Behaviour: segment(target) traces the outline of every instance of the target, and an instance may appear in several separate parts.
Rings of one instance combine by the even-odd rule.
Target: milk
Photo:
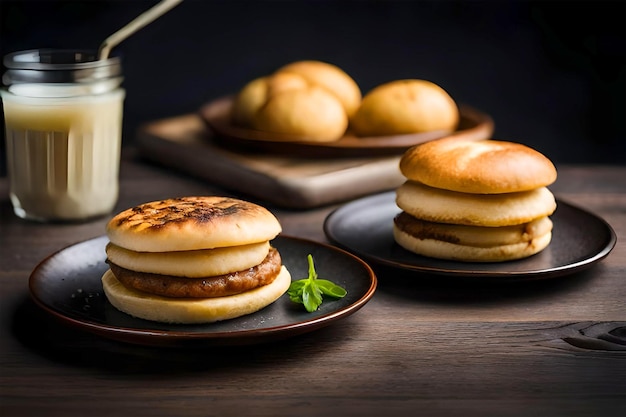
[[[93,51],[40,49],[16,52],[5,56],[4,63],[7,68],[2,79],[6,87],[0,90],[3,103],[6,134],[6,155],[10,189],[10,197],[16,216],[42,221],[69,221],[84,220],[110,213],[117,202],[119,189],[118,180],[122,126],[123,104],[125,92],[120,86],[122,81],[120,58],[97,60]]]
[[[3,93],[6,131],[7,164],[10,181],[10,197],[17,216],[43,220],[80,220],[108,213],[113,209],[118,197],[118,182],[124,90],[118,89],[112,92],[100,95],[60,98],[22,97]]]

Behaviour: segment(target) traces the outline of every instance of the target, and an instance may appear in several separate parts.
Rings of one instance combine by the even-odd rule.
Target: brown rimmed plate
[[[324,301],[319,310],[313,313],[306,312],[301,304],[292,303],[286,294],[271,305],[256,313],[234,319],[203,325],[178,325],[164,324],[135,318],[116,310],[107,300],[102,290],[101,277],[107,268],[105,249],[108,240],[106,235],[69,246],[43,260],[32,272],[29,282],[30,293],[34,301],[45,311],[64,323],[107,338],[135,344],[156,346],[189,347],[220,345],[240,345],[269,342],[283,339],[319,329],[356,312],[368,302],[375,292],[377,281],[375,274],[367,264],[352,254],[335,247],[295,237],[279,236],[271,242],[281,253],[283,263],[291,273],[293,280],[308,277],[307,254],[313,255],[318,276],[330,279],[347,289],[347,295],[341,299]]]
[[[591,213],[557,199],[557,209],[551,217],[553,224],[553,236],[550,245],[541,252],[525,259],[498,263],[478,263],[449,261],[425,257],[409,252],[395,243],[393,236],[393,218],[400,211],[395,202],[395,192],[391,191],[355,200],[340,207],[328,215],[324,223],[324,232],[330,241],[371,263],[426,274],[504,282],[533,280],[559,277],[577,272],[590,267],[607,256],[616,244],[616,234],[608,223]]]
[[[428,141],[451,136],[473,140],[490,138],[494,129],[494,123],[490,116],[480,111],[465,105],[460,106],[460,121],[458,129],[454,132],[435,131],[423,133],[391,136],[369,137],[357,137],[352,134],[348,133],[337,141],[331,142],[314,142],[308,141],[304,138],[243,128],[232,124],[230,115],[234,99],[232,95],[208,103],[199,109],[199,113],[201,117],[215,134],[212,141],[223,147],[237,150],[253,151],[294,156],[312,157],[358,157],[400,155],[410,147]]]

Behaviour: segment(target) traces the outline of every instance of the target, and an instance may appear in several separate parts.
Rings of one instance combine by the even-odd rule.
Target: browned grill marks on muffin
[[[211,204],[203,204],[201,200],[194,198],[175,198],[167,200],[143,204],[135,207],[129,210],[127,215],[120,215],[117,220],[117,228],[126,225],[131,228],[159,228],[168,223],[179,223],[188,221],[191,219],[199,223],[205,223],[214,221],[220,218],[231,216],[238,213],[242,213],[253,210],[249,205],[244,204],[237,200],[228,198],[224,198]]]
[[[244,270],[218,276],[198,278],[190,278],[133,271],[121,267],[107,260],[110,268],[117,279],[125,286],[144,292],[167,297],[182,298],[205,298],[227,296],[241,293],[271,283],[279,274],[282,264],[281,256],[275,248],[271,247],[267,256],[261,264]]]

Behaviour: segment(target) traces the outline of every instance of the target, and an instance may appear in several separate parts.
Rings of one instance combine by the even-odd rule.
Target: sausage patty
[[[226,296],[237,294],[271,283],[281,271],[282,260],[278,251],[272,247],[263,262],[256,266],[244,270],[223,275],[198,278],[189,278],[132,271],[121,267],[107,260],[111,270],[117,279],[125,286],[141,291],[162,296],[180,298],[206,298]]]

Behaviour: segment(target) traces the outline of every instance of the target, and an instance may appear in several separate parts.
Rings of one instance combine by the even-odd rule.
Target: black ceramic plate
[[[338,208],[327,217],[324,224],[324,232],[331,241],[372,263],[423,273],[460,277],[481,278],[494,278],[500,281],[525,280],[549,278],[570,274],[591,266],[608,255],[616,243],[616,236],[612,228],[605,221],[590,213],[558,200],[556,212],[551,216],[553,223],[553,236],[550,245],[540,253],[525,259],[498,263],[474,263],[440,260],[416,255],[404,249],[395,243],[392,230],[393,218],[400,210],[395,203],[395,192],[391,191],[355,200]]]
[[[108,239],[103,236],[67,247],[44,260],[32,272],[29,283],[32,298],[43,309],[63,322],[118,341],[154,346],[234,345],[258,343],[281,339],[315,330],[354,313],[367,303],[375,292],[377,281],[373,272],[367,264],[350,253],[331,246],[293,237],[279,236],[271,242],[280,252],[284,264],[290,272],[293,280],[308,277],[307,255],[312,254],[318,276],[332,280],[347,289],[347,295],[339,300],[327,299],[315,313],[308,313],[301,304],[293,303],[285,294],[273,304],[254,314],[221,322],[202,325],[169,325],[134,318],[117,310],[107,301],[102,289],[101,277],[107,268],[105,249]]]

